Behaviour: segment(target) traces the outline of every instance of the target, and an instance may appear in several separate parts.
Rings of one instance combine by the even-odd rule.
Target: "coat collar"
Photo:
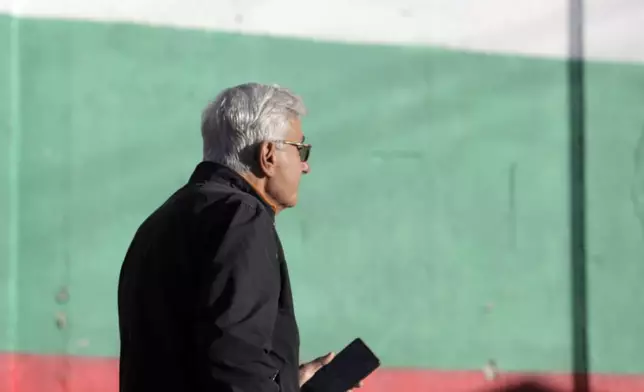
[[[244,177],[233,170],[224,165],[212,162],[204,161],[197,165],[189,180],[189,184],[213,182],[224,184],[241,191],[252,195],[258,199],[266,208],[274,219],[275,215],[275,210]]]

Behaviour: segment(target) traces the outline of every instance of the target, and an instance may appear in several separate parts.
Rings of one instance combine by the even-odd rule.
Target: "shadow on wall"
[[[631,196],[637,218],[640,222],[642,230],[642,234],[644,235],[644,130],[643,130],[635,150],[634,157],[634,171],[633,182],[631,192]]]

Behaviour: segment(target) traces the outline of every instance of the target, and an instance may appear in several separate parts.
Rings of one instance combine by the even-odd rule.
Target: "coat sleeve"
[[[273,330],[277,314],[280,289],[280,276],[272,218],[260,207],[241,203],[232,215],[227,229],[203,280],[207,289],[203,296],[205,313],[198,329],[198,340],[205,345],[207,361],[207,374],[209,390],[225,392],[275,392],[280,389],[274,379],[278,369],[270,355]]]

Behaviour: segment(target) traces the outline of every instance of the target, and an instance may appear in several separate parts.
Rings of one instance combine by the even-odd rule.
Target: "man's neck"
[[[276,215],[282,210],[276,202],[267,194],[264,180],[258,178],[254,175],[250,173],[241,173],[240,175],[248,182],[255,191],[273,210]]]

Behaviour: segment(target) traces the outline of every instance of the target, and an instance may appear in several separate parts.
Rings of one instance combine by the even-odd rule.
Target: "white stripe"
[[[586,24],[587,33],[585,34],[586,50],[590,57],[611,60],[617,60],[639,62],[644,62],[644,0],[586,0]]]
[[[11,6],[12,0],[0,0],[0,14],[11,14],[12,12]]]
[[[509,54],[522,54],[563,58],[568,54],[568,0],[305,0],[24,0],[0,0],[0,9],[14,1],[14,14],[25,16],[121,21],[149,24],[245,33],[308,38],[346,42],[425,45],[467,50]],[[631,61],[644,61],[644,0],[586,0],[586,55],[595,59]]]

